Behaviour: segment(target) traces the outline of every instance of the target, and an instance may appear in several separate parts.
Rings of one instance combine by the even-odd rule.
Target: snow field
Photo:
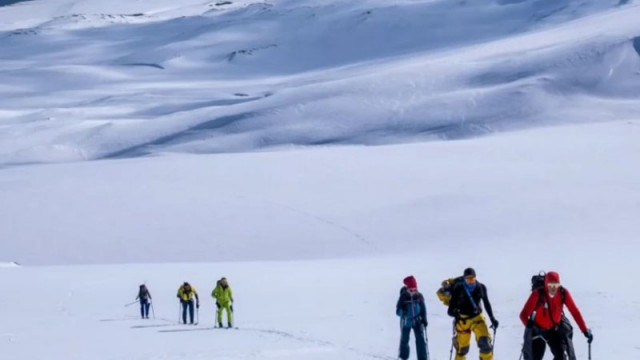
[[[621,254],[600,254],[592,247],[579,248],[572,253],[550,251],[544,259],[479,243],[466,257],[458,251],[407,254],[361,259],[306,261],[74,266],[3,269],[0,284],[5,289],[20,289],[20,295],[2,297],[3,321],[0,327],[3,356],[9,359],[156,359],[211,358],[234,359],[258,358],[281,359],[322,359],[339,357],[345,359],[395,359],[399,337],[398,322],[394,308],[402,278],[413,273],[426,299],[429,313],[430,352],[434,360],[448,359],[451,325],[444,306],[434,296],[440,281],[461,272],[465,265],[476,266],[479,280],[487,285],[495,313],[501,323],[496,340],[496,358],[514,358],[518,357],[523,327],[516,318],[528,294],[530,275],[541,269],[558,270],[564,283],[572,292],[589,325],[594,330],[593,358],[620,358],[634,355],[633,320],[640,309],[637,290],[624,285],[624,278],[610,275],[628,273],[635,265],[612,261]],[[212,329],[214,303],[209,294],[216,280],[222,276],[228,277],[235,294],[236,324],[240,330]],[[200,324],[196,326],[175,324],[178,316],[177,287],[186,280],[193,284],[201,295]],[[152,294],[156,320],[137,320],[139,308],[122,306],[135,298],[138,283],[147,282]],[[586,356],[586,340],[577,332],[575,341],[579,359]],[[589,257],[598,257],[609,264],[606,269],[585,263]],[[474,345],[468,358],[476,358],[477,351]]]

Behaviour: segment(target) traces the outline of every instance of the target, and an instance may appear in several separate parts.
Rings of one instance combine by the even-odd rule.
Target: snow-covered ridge
[[[336,0],[180,2],[158,1],[109,1],[34,0],[0,8],[0,48],[0,164],[96,159],[164,152],[204,153],[245,151],[289,145],[347,144],[379,144],[475,136],[509,129],[570,122],[603,121],[637,118],[640,111],[640,6],[634,1],[507,1],[481,0],[469,2],[435,1],[342,1]]]
[[[0,268],[13,267],[18,267],[21,265],[15,262],[0,262]]]

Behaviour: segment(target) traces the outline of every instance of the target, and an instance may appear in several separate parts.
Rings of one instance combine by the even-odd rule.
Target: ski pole
[[[181,322],[180,320],[181,318],[181,306],[182,306],[181,302],[177,305],[179,305],[178,320],[178,324],[182,323]]]
[[[591,357],[591,343],[588,343],[588,360],[589,360],[593,359]]]
[[[497,328],[492,326],[493,332],[493,337],[492,348],[495,353],[496,332]]]
[[[138,303],[138,300],[133,301],[135,302],[128,303],[123,306],[126,307],[127,307],[132,305]]]
[[[427,360],[430,360],[429,347],[428,337],[427,332],[427,327],[426,325],[424,326],[425,342],[427,356]]]
[[[450,352],[450,356],[449,360],[453,359],[452,358],[454,346],[456,338],[456,321],[454,318],[453,322],[452,331],[452,340]]]
[[[152,301],[150,304],[150,305],[152,312],[153,319],[155,320],[155,313]]]

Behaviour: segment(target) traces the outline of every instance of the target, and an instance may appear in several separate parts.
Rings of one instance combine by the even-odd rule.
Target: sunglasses
[[[465,281],[470,284],[474,283],[476,281],[476,277],[474,276],[467,276],[466,278],[465,276]]]

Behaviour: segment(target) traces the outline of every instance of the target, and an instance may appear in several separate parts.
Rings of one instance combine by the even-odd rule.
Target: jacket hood
[[[554,271],[549,271],[551,272],[546,273],[544,283],[544,292],[548,295],[549,295],[548,290],[548,283],[560,283],[560,277],[558,273]]]

